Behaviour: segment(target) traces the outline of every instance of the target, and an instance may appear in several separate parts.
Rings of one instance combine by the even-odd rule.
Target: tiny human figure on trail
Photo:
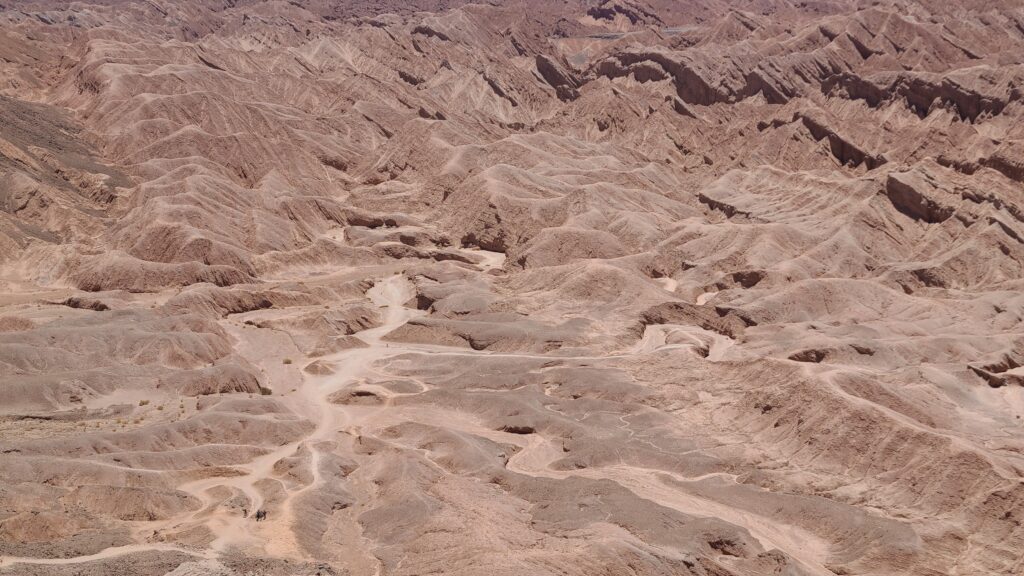
[[[243,518],[248,518],[248,510],[247,508],[243,508],[242,510],[243,514]]]

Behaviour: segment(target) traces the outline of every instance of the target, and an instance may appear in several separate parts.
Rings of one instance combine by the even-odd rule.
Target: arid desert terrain
[[[1024,0],[214,0],[0,0],[0,576],[915,576],[1024,575]]]

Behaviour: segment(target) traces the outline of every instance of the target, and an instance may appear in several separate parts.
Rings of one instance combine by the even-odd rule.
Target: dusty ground
[[[463,2],[0,0],[0,574],[228,576],[260,575],[963,575],[1024,573],[1024,8],[1019,2],[638,0]]]

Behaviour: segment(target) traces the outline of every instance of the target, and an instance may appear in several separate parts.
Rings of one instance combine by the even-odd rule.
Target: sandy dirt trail
[[[251,462],[245,475],[232,478],[216,477],[182,485],[178,488],[204,501],[204,509],[195,518],[210,515],[204,521],[217,537],[212,546],[214,550],[262,548],[276,556],[300,558],[302,554],[292,535],[291,526],[296,520],[293,504],[296,498],[322,485],[325,480],[322,476],[320,463],[323,456],[319,443],[331,439],[339,432],[357,425],[341,406],[332,404],[328,399],[331,394],[359,382],[375,361],[403,351],[384,342],[381,338],[420,312],[405,307],[404,303],[413,297],[413,287],[403,275],[395,274],[380,281],[366,293],[371,301],[383,310],[383,322],[379,327],[361,332],[358,336],[369,346],[343,352],[330,358],[336,367],[335,374],[325,378],[304,378],[298,392],[283,397],[282,402],[296,414],[316,424],[312,433],[299,441],[287,444]],[[302,450],[309,451],[312,483],[295,490],[287,491],[277,513],[258,523],[254,519],[255,512],[265,507],[264,496],[257,484],[274,476],[274,465],[283,458],[294,456]],[[249,501],[249,516],[245,517],[232,510],[215,510],[211,513],[207,508],[210,501],[207,491],[219,485],[239,490]]]
[[[330,394],[356,382],[374,362],[386,356],[406,352],[402,348],[382,342],[382,337],[421,312],[403,306],[414,295],[410,282],[399,273],[382,280],[367,292],[371,301],[384,310],[382,326],[361,332],[358,336],[370,346],[344,352],[332,358],[337,364],[337,373],[328,378],[305,378],[298,393],[283,397],[282,402],[296,414],[317,424],[315,430],[304,439],[284,445],[239,467],[246,473],[233,477],[215,477],[184,483],[177,488],[197,498],[202,504],[200,509],[186,518],[175,518],[158,526],[148,525],[146,532],[182,527],[198,523],[206,525],[216,537],[203,557],[235,549],[244,550],[267,548],[282,556],[302,557],[289,526],[294,519],[291,504],[295,497],[325,482],[321,476],[319,462],[322,454],[315,444],[350,426],[344,408],[327,401]],[[304,488],[287,493],[281,505],[281,513],[262,522],[255,522],[254,513],[265,505],[264,496],[258,485],[274,475],[274,465],[282,459],[293,456],[303,448],[310,450],[313,482]],[[137,552],[170,550],[196,554],[193,550],[161,542],[112,547],[95,554],[59,559],[46,559],[19,557],[0,557],[0,565],[23,564],[74,564],[100,560]],[[213,497],[209,491],[218,487],[228,488],[243,495],[248,502],[245,516],[236,509],[219,506],[221,499]]]
[[[378,282],[366,293],[371,301],[383,310],[383,321],[379,327],[361,332],[358,336],[369,346],[343,352],[328,358],[335,366],[335,373],[328,377],[304,379],[297,404],[292,408],[317,423],[315,430],[299,443],[310,449],[312,482],[304,487],[288,493],[281,505],[278,517],[270,519],[259,526],[260,533],[267,545],[267,551],[273,555],[302,557],[301,550],[292,536],[292,526],[299,521],[294,504],[300,496],[318,488],[332,479],[323,477],[320,464],[323,454],[320,442],[334,439],[339,433],[357,436],[362,422],[368,417],[365,410],[358,415],[342,406],[330,402],[329,398],[334,393],[356,384],[368,373],[375,362],[390,355],[402,353],[402,348],[383,342],[382,338],[414,316],[423,313],[403,306],[415,294],[411,284],[402,274],[395,274]],[[370,563],[376,573],[376,561]],[[366,572],[365,566],[356,572]]]
[[[215,541],[200,555],[207,558],[233,550],[264,553],[279,557],[302,559],[306,556],[293,536],[294,524],[300,521],[294,505],[298,498],[332,480],[323,476],[319,465],[324,455],[320,444],[343,434],[358,436],[362,428],[405,420],[429,423],[437,417],[405,409],[389,415],[387,405],[368,409],[334,404],[328,399],[332,394],[361,382],[378,360],[401,354],[422,354],[553,358],[538,354],[498,354],[475,350],[456,351],[444,346],[385,342],[382,337],[424,312],[404,306],[416,293],[411,283],[401,272],[379,280],[366,294],[384,313],[381,326],[357,334],[369,346],[345,351],[327,358],[337,367],[333,376],[304,378],[296,394],[285,395],[281,401],[297,415],[315,423],[315,429],[304,439],[281,446],[241,467],[246,473],[235,477],[215,477],[182,484],[178,488],[202,501],[202,508],[185,519],[178,518],[166,525],[178,527],[196,523],[205,524],[215,535]],[[536,434],[528,437],[489,430],[468,416],[446,411],[442,424],[469,433],[519,445],[523,449],[507,462],[510,470],[526,475],[562,479],[573,475],[612,479],[645,498],[691,515],[717,517],[747,529],[766,549],[778,548],[798,560],[811,574],[828,574],[822,565],[828,555],[828,544],[802,530],[677,490],[662,480],[662,472],[610,467],[567,472],[553,470],[550,465],[560,454],[546,438]],[[683,349],[706,353],[707,360],[720,361],[732,344],[732,339],[697,327],[678,325],[649,325],[640,341],[622,353],[599,356],[572,356],[568,358],[596,360]],[[274,465],[282,459],[296,455],[301,450],[309,450],[312,483],[286,492],[275,516],[257,524],[253,514],[266,504],[259,483],[274,478]],[[2,558],[6,563],[75,564],[143,551],[175,550],[196,553],[173,545],[151,543],[109,548],[97,554],[56,560],[23,558]],[[249,502],[247,518],[234,509],[221,506],[209,491],[223,486],[243,495]],[[367,548],[362,559],[354,563],[355,573],[379,574],[379,566]],[[475,251],[484,270],[501,266],[504,255]],[[692,482],[699,479],[675,477],[678,482]]]
[[[797,560],[808,573],[823,576],[833,575],[823,566],[830,553],[829,543],[795,526],[787,525],[776,520],[734,508],[716,501],[690,494],[666,483],[663,479],[669,478],[683,484],[697,482],[713,477],[726,481],[735,482],[735,476],[720,473],[691,478],[659,470],[647,470],[635,467],[604,466],[600,468],[563,471],[553,469],[551,463],[562,457],[561,451],[542,436],[534,435],[522,450],[510,458],[507,464],[509,470],[530,476],[562,479],[579,476],[595,479],[611,479],[645,499],[692,516],[718,518],[747,530],[767,550],[777,548]]]
[[[198,552],[194,550],[168,544],[146,543],[148,544],[134,544],[107,548],[95,554],[62,558],[36,558],[5,556],[0,556],[0,568],[16,564],[49,565],[54,566],[78,564],[109,559],[138,552],[159,551],[167,551],[180,552],[193,555],[199,558],[213,558],[212,554],[208,552]]]

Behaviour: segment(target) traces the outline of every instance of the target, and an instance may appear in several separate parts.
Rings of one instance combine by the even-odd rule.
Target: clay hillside
[[[1024,575],[1024,0],[115,0],[0,0],[0,576],[761,576]]]

